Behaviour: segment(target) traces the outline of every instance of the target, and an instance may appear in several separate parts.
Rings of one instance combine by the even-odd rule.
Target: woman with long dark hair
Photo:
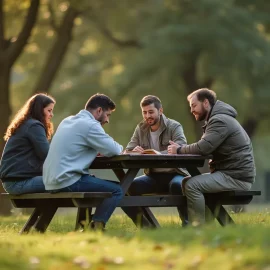
[[[44,192],[45,189],[42,178],[42,168],[49,149],[49,141],[53,132],[53,125],[51,120],[55,103],[55,100],[49,95],[40,93],[33,96],[25,103],[15,116],[8,127],[4,137],[6,144],[2,155],[0,167],[0,177],[2,181],[4,189],[11,194],[18,194]]]

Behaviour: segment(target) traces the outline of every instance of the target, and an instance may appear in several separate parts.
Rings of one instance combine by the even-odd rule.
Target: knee
[[[189,194],[195,191],[193,190],[196,190],[196,180],[193,178],[188,179],[187,181],[183,182],[185,193],[186,194],[188,195]]]
[[[117,187],[116,187],[114,192],[113,193],[115,197],[117,197],[122,198],[124,194],[123,193],[122,187],[121,186],[117,184]]]
[[[133,181],[128,191],[130,195],[141,195],[143,194],[144,184],[142,182],[138,181]]]
[[[172,181],[169,186],[169,190],[170,194],[182,194],[182,190],[181,181]]]

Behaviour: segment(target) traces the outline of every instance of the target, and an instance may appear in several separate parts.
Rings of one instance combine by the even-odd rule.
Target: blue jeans
[[[116,207],[119,203],[123,196],[122,187],[116,182],[111,181],[97,178],[93,176],[87,175],[83,175],[77,182],[72,185],[68,187],[53,191],[56,192],[112,192],[112,198],[106,198],[98,207],[97,205],[95,213],[92,219],[93,221],[102,222],[106,224]]]
[[[17,195],[28,193],[41,193],[45,192],[45,185],[44,187],[42,176],[37,176],[26,180],[20,181],[8,181],[2,182],[3,184],[4,189],[10,194]]]
[[[156,193],[169,193],[175,195],[182,195],[182,189],[181,184],[184,176],[173,173],[151,173],[149,176],[145,175],[135,178],[131,185],[129,189],[129,195],[138,195]],[[141,226],[150,226],[149,222],[141,216],[141,212],[139,207],[123,207],[122,210],[132,219],[135,224],[137,224],[139,220]],[[188,225],[188,219],[187,208],[184,206],[178,206],[177,209],[179,213],[180,218],[182,221],[182,226]]]

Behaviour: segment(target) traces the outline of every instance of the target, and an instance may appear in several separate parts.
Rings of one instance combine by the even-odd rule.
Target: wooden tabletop
[[[91,165],[90,168],[95,169],[131,168],[167,168],[186,167],[193,166],[198,167],[202,167],[204,164],[206,159],[209,159],[209,156],[193,155],[188,154],[176,155],[160,154],[162,155],[142,154],[144,155],[136,154],[124,154],[111,157],[97,157]]]

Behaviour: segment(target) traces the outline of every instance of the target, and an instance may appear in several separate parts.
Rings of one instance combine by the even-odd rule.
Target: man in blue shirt
[[[112,214],[114,210],[123,196],[122,190],[119,184],[114,182],[97,178],[93,176],[89,175],[89,167],[96,157],[98,153],[108,157],[120,154],[124,148],[112,139],[113,138],[106,134],[102,126],[107,123],[109,123],[109,119],[116,106],[112,100],[107,96],[102,94],[95,94],[87,102],[84,109],[77,114],[66,118],[61,122],[52,140],[48,154],[43,167],[43,179],[46,190],[54,192],[112,192],[112,197],[106,199],[98,206],[92,219],[91,227],[95,229],[103,229],[106,223]]]

